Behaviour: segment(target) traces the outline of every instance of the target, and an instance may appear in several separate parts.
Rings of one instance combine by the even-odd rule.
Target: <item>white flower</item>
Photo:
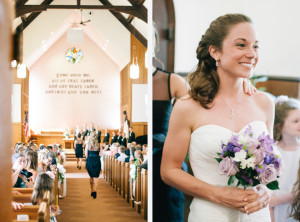
[[[276,157],[277,159],[281,157],[280,151],[279,151],[277,146],[275,146],[277,145],[273,146],[273,153]]]
[[[235,157],[233,159],[234,161],[239,162],[244,162],[246,159],[246,154],[247,154],[245,150],[241,149],[243,150],[238,151],[240,152],[235,153]]]
[[[247,162],[247,167],[250,168],[254,169],[255,167],[255,159],[256,158],[252,157],[246,160]]]

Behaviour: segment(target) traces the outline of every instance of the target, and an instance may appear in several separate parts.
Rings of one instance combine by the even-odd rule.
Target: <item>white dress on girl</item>
[[[281,152],[282,163],[283,165],[282,170],[282,174],[278,180],[279,182],[279,190],[274,190],[272,194],[272,195],[276,196],[284,194],[291,193],[294,184],[297,180],[299,166],[300,154],[300,149],[293,151],[287,151],[279,147],[278,147],[280,154]],[[297,222],[296,220],[290,217],[289,216],[291,208],[289,203],[280,205],[274,207],[274,222]]]

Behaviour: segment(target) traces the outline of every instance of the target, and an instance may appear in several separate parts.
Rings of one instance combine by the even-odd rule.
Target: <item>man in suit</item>
[[[88,134],[89,132],[87,128],[87,125],[85,124],[83,125],[82,136],[83,140],[85,140],[85,138]]]
[[[125,136],[125,133],[122,133],[122,139],[120,144],[125,147],[127,147],[127,140]]]
[[[97,137],[98,142],[100,145],[101,141],[101,131],[97,128],[99,127],[96,127]]]
[[[111,146],[112,144],[117,142],[117,136],[116,136],[114,131],[112,131]]]
[[[129,127],[129,136],[128,143],[133,143],[131,142],[135,141],[135,134],[132,130],[132,127]]]
[[[103,142],[104,143],[108,144],[109,142],[110,134],[109,134],[107,129],[105,129],[105,133],[104,137]]]
[[[122,138],[121,133],[122,132],[118,131],[118,136],[117,141],[120,145],[121,144]]]

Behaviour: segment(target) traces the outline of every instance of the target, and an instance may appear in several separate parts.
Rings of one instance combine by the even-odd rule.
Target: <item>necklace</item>
[[[238,106],[240,103],[241,91],[238,96],[238,100],[237,104],[233,107],[231,107],[225,98],[222,94],[220,94],[224,100],[226,104],[229,108],[231,110],[231,114],[230,118],[233,119],[235,119],[235,111]]]

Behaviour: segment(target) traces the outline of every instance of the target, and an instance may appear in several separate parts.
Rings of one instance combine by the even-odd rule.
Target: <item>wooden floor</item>
[[[84,168],[84,163],[81,170],[77,169],[75,161],[67,161],[66,165],[67,175],[66,173],[67,181],[67,196],[63,199],[59,199],[59,205],[62,211],[61,215],[57,217],[58,222],[104,222],[145,222],[145,221],[140,214],[136,213],[135,209],[131,208],[129,204],[102,178],[98,178],[97,198],[93,199],[90,195],[89,177],[86,170]]]

